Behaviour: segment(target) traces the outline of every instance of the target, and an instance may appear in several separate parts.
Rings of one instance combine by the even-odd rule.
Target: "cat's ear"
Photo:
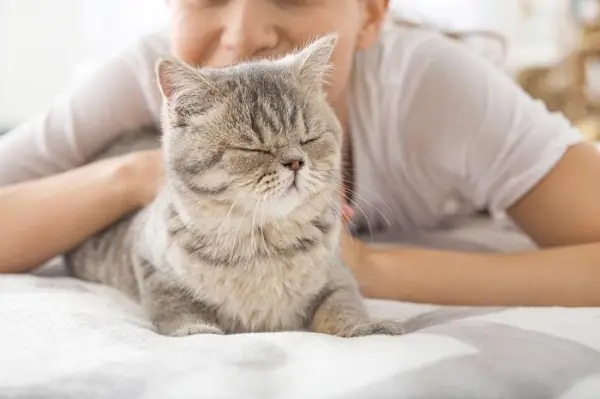
[[[310,43],[296,55],[295,65],[298,76],[303,85],[312,88],[322,89],[325,83],[332,66],[330,62],[338,39],[337,33],[333,33],[322,37]]]
[[[183,95],[191,89],[197,93],[210,90],[212,86],[208,79],[198,70],[174,58],[162,59],[157,62],[156,67],[156,74],[159,87],[163,97],[167,104],[172,105],[176,102],[177,98]]]

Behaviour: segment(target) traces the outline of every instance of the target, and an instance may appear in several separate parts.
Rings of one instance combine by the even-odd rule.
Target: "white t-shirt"
[[[390,22],[384,28],[378,42],[371,48],[356,54],[348,98],[350,131],[354,158],[356,200],[367,217],[373,230],[388,229],[387,219],[395,230],[434,228],[447,218],[484,209],[502,212],[538,183],[561,158],[569,146],[581,141],[582,137],[562,115],[549,113],[541,103],[531,99],[508,76],[464,45],[428,30],[396,26]],[[20,126],[0,140],[0,186],[61,172],[83,164],[123,133],[159,123],[161,97],[155,81],[154,68],[157,58],[170,53],[169,43],[164,31],[146,36],[135,46],[104,65],[90,80],[59,100],[48,112]]]

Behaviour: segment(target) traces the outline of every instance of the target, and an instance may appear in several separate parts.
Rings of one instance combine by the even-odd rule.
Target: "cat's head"
[[[222,69],[194,68],[175,60],[162,60],[157,67],[157,77],[165,102],[163,121],[163,143],[168,181],[182,194],[231,203],[251,211],[260,203],[266,213],[272,216],[286,215],[311,197],[326,195],[330,200],[338,185],[341,160],[341,127],[332,108],[327,104],[324,88],[330,60],[336,41],[336,35],[329,35],[314,41],[302,50],[280,59],[249,62]]]

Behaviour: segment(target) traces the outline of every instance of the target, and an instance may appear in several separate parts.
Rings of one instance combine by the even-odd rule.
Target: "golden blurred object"
[[[595,142],[600,140],[600,116],[593,116],[582,119],[578,123],[574,124],[582,133],[586,140]]]
[[[546,67],[536,67],[524,69],[517,74],[516,79],[523,89],[536,99],[542,100],[551,112],[562,112],[583,134],[589,141],[600,141],[600,95],[596,93],[593,86],[600,86],[600,76],[593,76],[594,69],[600,70],[600,18],[582,23],[579,28],[580,34],[576,48],[567,55],[562,61],[555,65]]]

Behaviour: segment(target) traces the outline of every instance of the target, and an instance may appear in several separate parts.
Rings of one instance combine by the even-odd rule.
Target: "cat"
[[[326,99],[325,87],[337,36],[331,34],[317,39],[290,55],[274,59],[245,62],[225,68],[196,68],[174,58],[161,59],[157,64],[156,75],[163,98],[162,144],[165,166],[165,185],[152,204],[86,241],[66,255],[67,266],[75,277],[116,287],[140,302],[159,333],[168,336],[290,331],[308,331],[345,337],[355,337],[376,334],[397,335],[403,333],[402,324],[392,320],[373,320],[369,318],[357,285],[350,271],[340,260],[338,249],[341,225],[339,193],[342,131],[339,121]]]

